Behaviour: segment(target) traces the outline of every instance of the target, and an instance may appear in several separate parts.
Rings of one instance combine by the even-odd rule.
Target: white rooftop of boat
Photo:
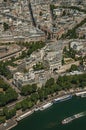
[[[82,92],[79,92],[74,95],[79,96],[83,94],[86,94],[86,91]]]

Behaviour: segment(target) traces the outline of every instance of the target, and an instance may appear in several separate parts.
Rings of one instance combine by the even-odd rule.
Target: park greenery
[[[34,43],[29,44],[31,43],[28,44],[29,49],[28,50],[27,55],[29,55],[33,52],[39,49],[40,49],[45,46],[45,43],[43,42],[32,42]]]
[[[23,86],[21,89],[21,94],[25,96],[27,95],[27,97],[20,102],[16,103],[15,107],[14,108],[10,110],[6,107],[3,108],[3,111],[0,112],[0,121],[1,123],[5,121],[7,119],[9,119],[16,115],[16,111],[22,109],[20,110],[24,111],[33,107],[35,106],[33,105],[36,105],[38,101],[41,102],[42,102],[47,99],[48,99],[51,94],[53,96],[54,93],[58,94],[58,92],[62,90],[66,90],[80,88],[84,88],[86,85],[86,73],[79,75],[72,75],[68,76],[64,75],[65,76],[59,76],[56,82],[53,78],[51,78],[44,84],[46,85],[41,87],[43,88],[36,88],[38,87],[34,84],[35,85],[31,85]],[[5,88],[3,87],[4,89],[8,91],[7,93],[7,97],[11,98],[11,101],[15,99],[14,97],[15,93],[12,89],[10,94],[9,90],[6,88],[10,88],[9,87]],[[0,96],[0,101],[2,98],[4,102],[4,100],[3,95],[1,98]],[[17,99],[17,96],[16,97]]]
[[[2,75],[6,77],[8,79],[12,78],[12,76],[8,69],[7,70],[7,65],[10,65],[10,62],[6,61],[8,62],[2,62],[1,60],[0,65],[0,75]],[[12,65],[12,62],[11,63]]]
[[[22,42],[16,43],[19,45],[23,47],[26,47],[27,48],[27,52],[23,51],[21,55],[20,54],[19,58],[16,59],[20,59],[30,56],[33,52],[38,50],[39,49],[43,48],[45,46],[45,42],[39,41],[36,42],[24,42],[20,43]]]
[[[80,65],[83,65],[83,63],[85,60],[86,59],[86,56],[82,57],[81,55],[79,55],[80,52],[75,50],[73,48],[70,47],[70,44],[68,48],[65,46],[63,50],[62,65],[64,65],[65,64],[65,61],[64,58],[72,58],[73,60],[78,61],[80,62]],[[75,56],[78,55],[78,57]],[[76,68],[78,68],[76,67]],[[73,65],[74,66],[74,65]],[[74,67],[73,67],[74,68]],[[72,69],[72,68],[71,68]],[[77,70],[77,69],[76,70]]]
[[[25,96],[29,94],[29,95],[35,92],[36,92],[37,88],[37,85],[35,84],[31,84],[33,85],[27,85],[22,87],[21,90],[21,94]]]
[[[50,4],[50,9],[53,10],[57,8],[58,7],[53,4]]]
[[[77,54],[76,50],[73,49],[69,47],[68,49],[67,49],[66,45],[63,50],[64,59],[65,58],[70,58],[75,59],[75,55]]]
[[[18,95],[15,91],[15,90],[11,88],[11,86],[4,82],[3,79],[0,78],[0,90],[1,88],[0,95],[0,107],[5,105],[11,102],[16,100],[18,96]]]
[[[70,72],[74,71],[78,71],[79,70],[77,65],[74,64],[73,63],[68,71]]]

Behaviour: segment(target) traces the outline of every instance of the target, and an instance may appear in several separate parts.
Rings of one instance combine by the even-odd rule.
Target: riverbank
[[[68,95],[68,94],[73,96],[76,95],[77,92],[82,92],[86,91],[86,86],[85,88],[81,90],[81,89],[78,88],[74,90],[72,89],[66,92],[64,91],[60,91],[58,95],[57,94],[53,94],[55,95],[49,97],[48,99],[43,102],[41,102],[37,105],[36,105],[31,109],[28,110],[24,112],[22,112],[22,114],[20,114],[11,119],[11,123],[9,119],[6,123],[8,125],[5,125],[5,123],[0,125],[0,129],[3,130],[9,130],[16,126],[18,124],[17,119],[18,118],[21,116],[25,115],[24,114],[28,116],[23,117],[22,119],[26,118],[26,117],[31,115],[35,110],[37,108],[44,106],[47,102],[51,102],[56,98],[62,97],[63,96]],[[32,112],[30,114],[26,114],[30,111]]]
[[[8,120],[4,123],[0,125],[0,130],[9,130],[16,126],[18,124],[15,119],[10,119]]]
[[[69,123],[65,125],[62,124],[62,120],[64,120],[64,119],[73,115],[79,113],[86,111],[86,98],[82,98],[74,96],[72,96],[74,97],[70,100],[63,102],[59,103],[55,103],[54,105],[47,109],[41,112],[42,111],[35,112],[30,116],[26,118],[19,122],[17,126],[12,129],[13,130],[78,130],[76,129],[81,130],[86,130],[86,116],[80,118],[75,120],[74,121]]]

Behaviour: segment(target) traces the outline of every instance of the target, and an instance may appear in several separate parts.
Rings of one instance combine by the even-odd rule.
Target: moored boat
[[[46,109],[53,105],[53,104],[54,103],[50,102],[41,107],[40,108],[41,111]]]
[[[16,120],[19,121],[25,118],[33,113],[35,111],[29,111],[25,113],[18,117]]]
[[[67,96],[63,96],[59,98],[54,99],[53,102],[54,103],[56,103],[68,100],[72,98],[72,95],[65,95]]]
[[[40,110],[40,108],[38,107],[34,109],[35,112]]]
[[[82,98],[86,97],[86,93],[84,94],[81,95]]]
[[[86,97],[86,91],[82,91],[84,92],[79,92],[75,93],[76,96],[85,97]]]

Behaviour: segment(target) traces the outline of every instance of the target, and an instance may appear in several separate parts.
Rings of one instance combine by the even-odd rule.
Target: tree
[[[28,103],[26,99],[21,102],[23,112],[24,111],[28,108]]]
[[[45,86],[49,87],[53,85],[55,81],[54,82],[54,78],[50,78],[49,81],[48,79],[45,85]]]
[[[0,124],[3,123],[5,123],[6,117],[4,116],[0,116]]]
[[[37,93],[33,93],[32,95],[31,93],[30,100],[33,101],[35,103],[36,103],[39,97]]]
[[[5,83],[3,79],[0,78],[0,88],[3,88],[4,92],[5,91],[10,87],[9,84]]]
[[[21,59],[25,58],[27,55],[27,54],[24,50],[20,56]]]
[[[44,90],[40,89],[38,92],[39,97],[40,101],[43,101],[44,99]]]
[[[14,108],[10,110],[9,111],[9,119],[16,115],[16,109]]]
[[[41,70],[45,68],[42,62],[41,62],[37,63],[37,64],[33,66],[34,71]]]
[[[67,47],[65,46],[63,50],[63,53],[67,52]]]
[[[4,30],[5,31],[9,29],[9,25],[8,24],[4,22],[3,24]]]
[[[64,10],[62,14],[62,16],[65,16],[66,14],[66,10]]]
[[[6,117],[6,119],[9,119],[16,115],[16,109],[14,108],[10,110],[9,111],[7,107],[4,107],[3,110],[3,112]]]
[[[4,2],[7,2],[7,0],[4,0]]]
[[[81,57],[80,61],[80,65],[83,65],[83,58]]]
[[[9,108],[5,107],[3,109],[3,113],[6,117],[7,120],[9,115],[8,109]]]
[[[5,62],[0,62],[0,75],[2,75],[6,77],[8,79],[12,78],[12,74],[10,72],[7,68],[8,62],[3,63]]]
[[[6,103],[13,101],[17,99],[18,95],[15,90],[10,87],[10,88],[7,89],[5,94],[6,98]]]
[[[41,17],[43,15],[42,11],[40,11],[39,14]]]
[[[21,109],[22,105],[21,107],[21,102],[17,103],[16,104],[15,109],[17,110]]]
[[[28,55],[30,56],[31,53],[39,49],[40,49],[45,46],[45,43],[40,41],[39,42],[35,42],[31,43],[28,44],[28,49],[29,47],[27,54]]]
[[[70,72],[78,70],[78,66],[74,64],[70,66],[72,67],[69,69]]]
[[[65,64],[64,57],[63,55],[62,60],[62,65],[64,65]]]
[[[34,103],[32,101],[28,101],[28,108],[29,108],[33,107]]]
[[[59,91],[58,90],[58,86],[55,82],[52,86],[53,92]]]
[[[4,93],[0,93],[0,106],[4,106],[6,103],[6,98]]]
[[[26,96],[26,95],[36,92],[37,88],[37,85],[35,84],[31,85],[27,85],[22,87],[21,90],[21,94]]]

